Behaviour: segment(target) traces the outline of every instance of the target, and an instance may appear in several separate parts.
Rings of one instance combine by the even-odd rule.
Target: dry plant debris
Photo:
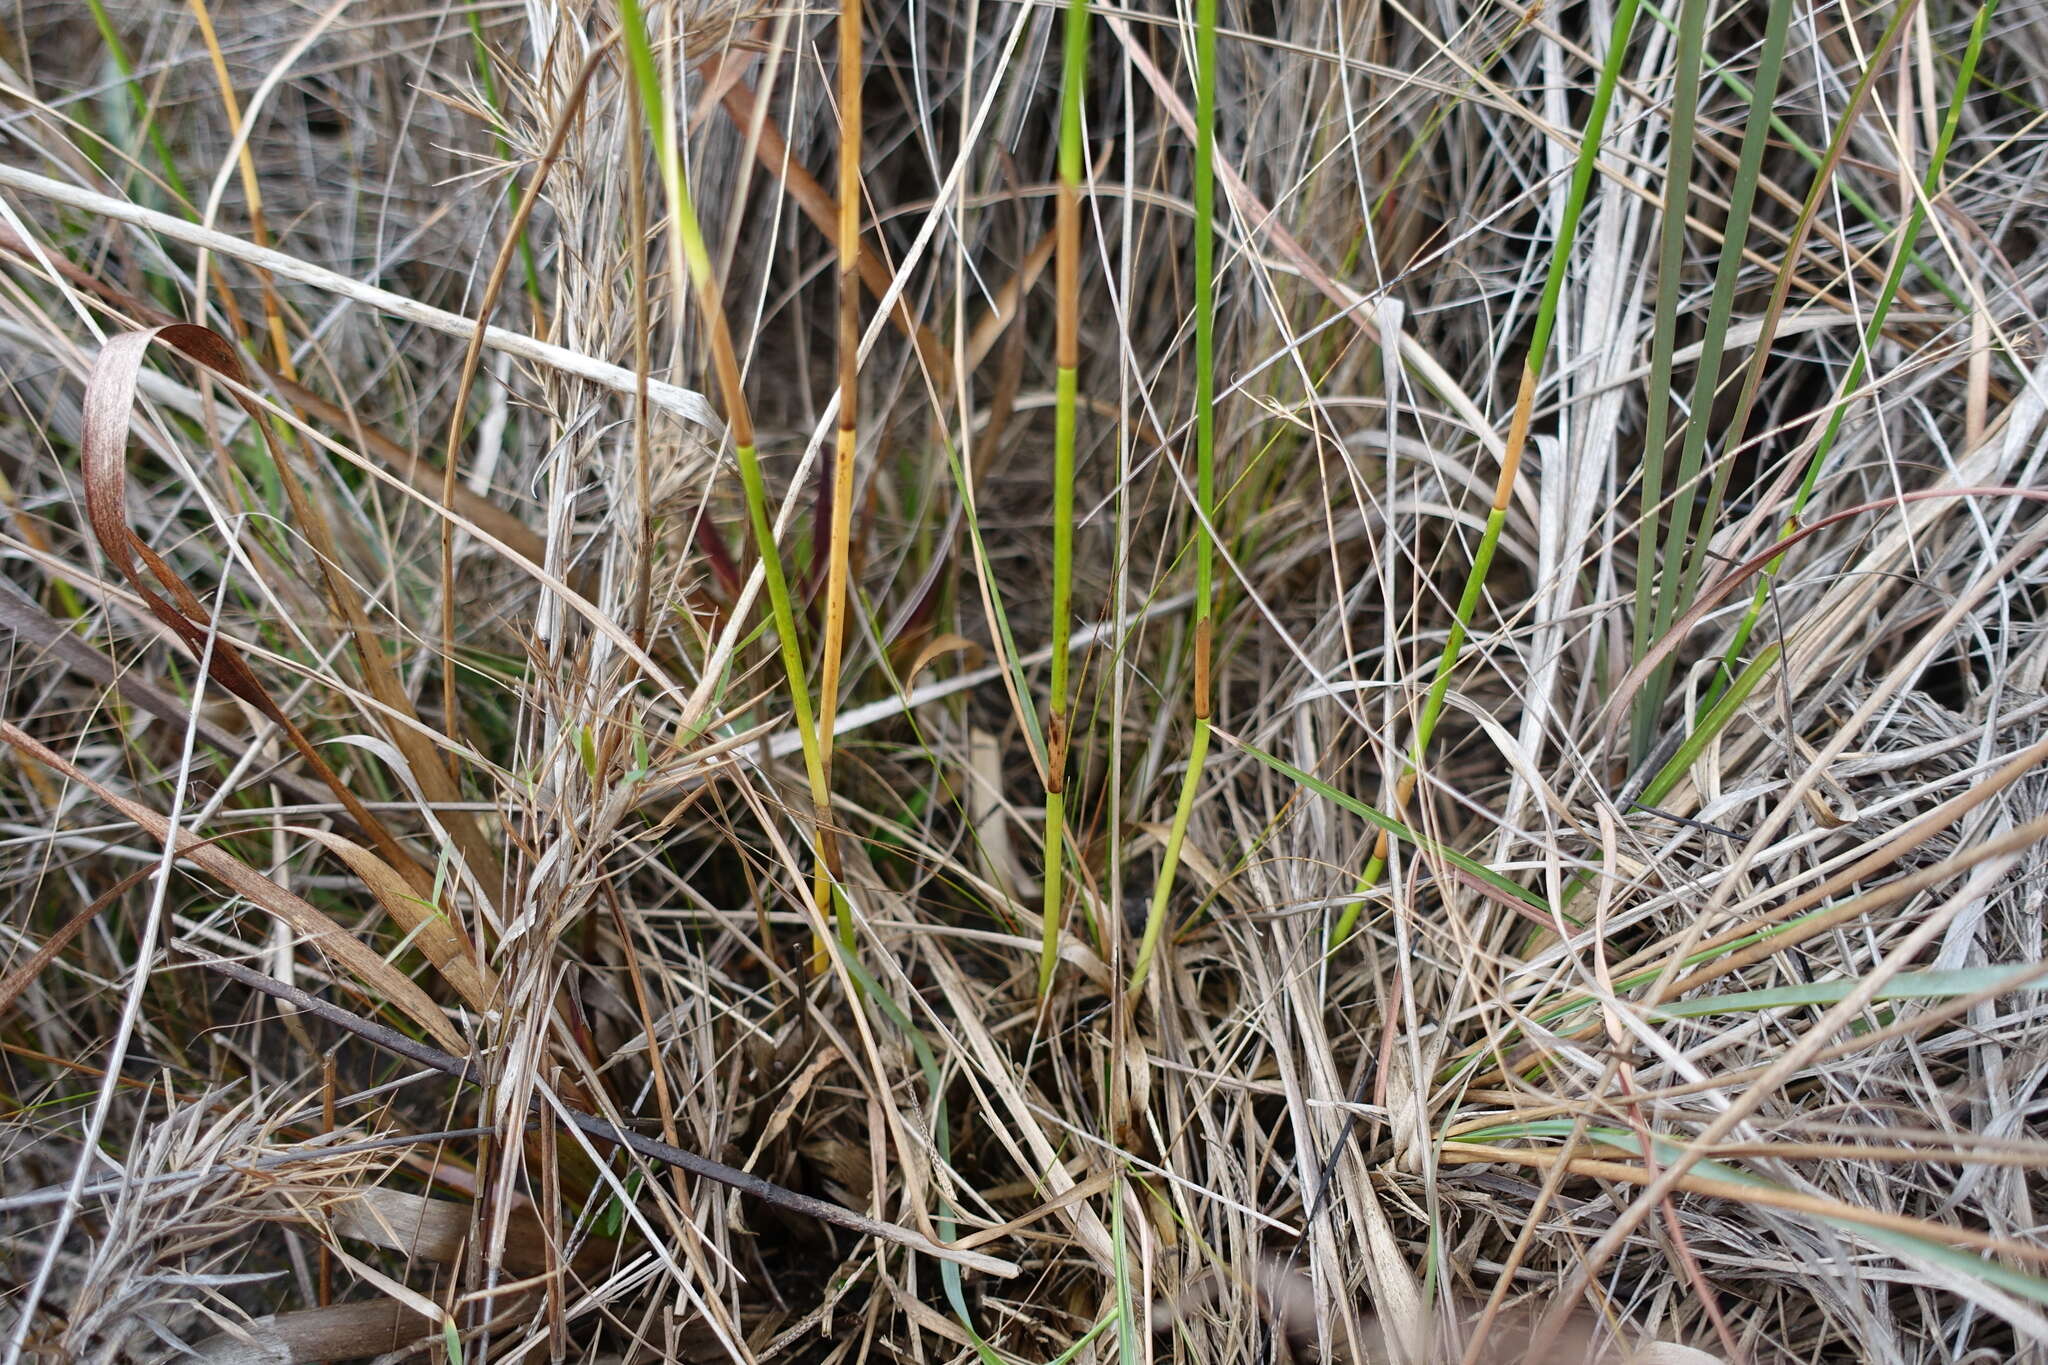
[[[414,6],[391,0],[16,0],[0,36],[0,1361],[903,1362],[2048,1362],[2048,1121],[2048,506],[2048,10],[2032,0],[1361,0],[1357,3],[638,0]]]

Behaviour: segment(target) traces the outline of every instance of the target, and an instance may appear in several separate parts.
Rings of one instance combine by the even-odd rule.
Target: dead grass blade
[[[862,1216],[836,1204],[791,1191],[753,1175],[610,1123],[604,1118],[564,1107],[560,1110],[573,1125],[588,1136],[726,1186],[779,1208],[999,1277],[1013,1277],[1022,1270],[1014,1262],[937,1243],[912,1229]],[[384,1049],[464,1082],[480,1084],[472,1065],[448,1053],[415,1042],[379,1024],[358,1017],[326,1001],[230,961],[207,956],[200,959],[206,968],[336,1025]]]
[[[0,1017],[4,1017],[20,995],[93,919],[136,885],[154,873],[155,866],[146,865],[137,869],[71,917],[42,943],[20,966],[0,980]]]
[[[230,889],[279,919],[375,994],[392,1003],[450,1051],[467,1051],[463,1040],[434,1002],[420,987],[323,912],[213,844],[180,830],[174,833],[166,819],[154,810],[117,794],[8,721],[0,720],[0,739],[30,759],[88,789],[116,811],[166,845],[178,857],[206,871]]]
[[[328,849],[352,870],[470,1008],[480,1014],[494,1007],[497,985],[495,976],[483,962],[473,943],[433,901],[418,896],[398,873],[369,850],[330,832],[306,826],[284,826],[281,831],[307,838]]]
[[[423,1318],[406,1305],[393,1300],[378,1299],[263,1316],[242,1327],[219,1334],[199,1344],[196,1359],[208,1365],[298,1365],[327,1360],[352,1360],[382,1355],[425,1344],[439,1336],[439,1323]]]
[[[1669,1181],[1671,1189],[1768,1207],[1958,1246],[2039,1265],[2048,1265],[2048,1249],[1972,1229],[1858,1206],[1813,1194],[1686,1173]],[[1573,1173],[1645,1187],[1659,1181],[1658,1171],[1635,1164],[1539,1149],[1509,1148],[1483,1144],[1452,1143],[1445,1146],[1442,1158],[1449,1165],[1492,1161],[1546,1168],[1561,1162]]]
[[[11,632],[16,640],[64,664],[73,674],[100,689],[112,689],[129,705],[171,726],[191,725],[201,741],[224,755],[235,756],[247,752],[249,739],[234,735],[133,670],[123,669],[59,623],[11,582],[0,578],[0,630]],[[262,778],[304,803],[315,806],[328,804],[331,793],[290,771],[273,771]]]
[[[212,679],[279,726],[297,751],[390,861],[408,871],[408,880],[421,890],[432,884],[418,864],[334,772],[292,719],[281,710],[230,639],[215,638],[210,656],[206,647],[213,632],[203,605],[182,578],[129,528],[125,503],[127,434],[140,368],[148,347],[159,340],[239,383],[244,374],[231,345],[209,329],[183,324],[171,324],[112,337],[102,349],[87,382],[81,448],[88,518],[100,547],[156,618],[178,636],[196,658],[209,658]],[[173,599],[168,600],[153,589],[137,568],[138,558]],[[250,417],[271,440],[256,405],[237,396]]]
[[[1701,592],[1613,689],[1606,713],[1606,746],[1612,749],[1622,714],[1650,674],[1674,652],[1707,614],[1749,578],[1770,566],[1793,547],[1833,526],[1860,518],[1870,513],[1924,501],[1966,498],[2009,498],[2048,503],[2048,490],[2010,487],[1983,486],[1977,487],[1919,489],[1845,508],[1792,530],[1764,550],[1754,553],[1728,569]]]
[[[87,383],[82,444],[89,512],[97,539],[153,613],[200,654],[207,634],[198,600],[178,576],[127,527],[125,505],[127,427],[142,360],[150,344],[159,341],[245,389],[248,379],[230,343],[208,328],[174,324],[116,336],[104,346]],[[326,517],[307,492],[258,405],[238,391],[233,395],[263,440],[304,534],[311,543],[329,602],[346,623],[371,697],[398,720],[382,725],[429,801],[446,806],[444,822],[486,901],[494,902],[504,895],[504,873],[497,854],[470,814],[457,808],[462,794],[440,753],[421,728],[409,694],[371,624],[358,591],[348,579]],[[233,646],[220,641],[214,654],[216,678],[279,724],[393,866],[422,894],[431,890],[434,881],[322,762],[310,742],[273,702]],[[134,568],[131,549],[179,602],[177,609],[152,593]]]
[[[354,280],[350,277],[180,219],[0,163],[0,185],[112,221],[128,223],[173,240],[247,263],[279,278],[294,280],[387,312],[441,333],[466,339],[477,329],[469,319]],[[570,374],[629,397],[640,391],[642,379],[623,367],[594,360],[580,353],[497,326],[483,327],[485,344],[496,351]],[[650,399],[667,411],[715,435],[723,426],[702,394],[664,382],[648,380],[645,387]]]
[[[458,1263],[474,1226],[474,1207],[466,1202],[432,1198],[377,1186],[308,1213],[310,1220],[322,1222],[335,1235],[369,1243],[404,1255],[451,1266]],[[531,1205],[523,1205],[509,1212],[511,1223],[506,1235],[504,1265],[524,1275],[552,1272],[566,1263],[549,1246],[547,1235]],[[603,1239],[592,1238],[580,1250],[573,1264],[588,1270],[610,1253]]]

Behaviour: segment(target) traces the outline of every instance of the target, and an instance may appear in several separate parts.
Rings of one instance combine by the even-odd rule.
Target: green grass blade
[[[1841,385],[1826,426],[1816,445],[1792,502],[1783,535],[1796,529],[1865,375],[1873,349],[1877,344],[1926,218],[1927,205],[1939,194],[1942,172],[1960,120],[1997,0],[1988,0],[1978,11],[1960,67],[1955,91],[1911,209],[1901,231],[1899,243],[1855,355]],[[1762,571],[1748,608],[1724,652],[1721,675],[1727,677],[1754,632],[1783,562],[1782,555]]]
[[[1874,996],[1875,1000],[1949,999],[1993,990],[2012,991],[2043,989],[2041,978],[2048,973],[2048,964],[2007,964],[1975,968],[1901,973],[1889,980]],[[1804,983],[1670,1002],[1654,1007],[1653,1014],[1671,1018],[1690,1018],[1788,1007],[1836,1004],[1860,984],[1852,979]]]
[[[1545,898],[1462,853],[1419,835],[1403,823],[1318,778],[1241,739],[1230,740],[1238,749],[1291,781],[1367,821],[1386,834],[1441,859],[1505,895],[1548,913],[1551,907]]]
[[[1767,112],[1776,97],[1792,12],[1791,0],[1773,0],[1758,60],[1757,75],[1735,181],[1731,188],[1721,251],[1697,366],[1658,581],[1655,610],[1649,623],[1638,622],[1638,642],[1643,652],[1667,631],[1695,594],[1733,461],[1720,461],[1693,536],[1694,489],[1703,464],[1720,376],[1721,360],[1743,265],[1742,258],[1768,138]],[[1676,660],[1669,656],[1653,673],[1635,699],[1636,760],[1645,754]]]
[[[1623,0],[1614,17],[1608,48],[1583,133],[1534,326],[1492,506],[1427,696],[1417,721],[1408,759],[1394,785],[1396,811],[1403,807],[1419,773],[1445,703],[1452,676],[1474,619],[1502,530],[1528,436],[1538,382],[1554,328],[1580,219],[1587,201],[1622,64],[1641,0]],[[1376,886],[1385,868],[1386,843],[1383,838],[1362,873],[1357,890],[1361,897]],[[1331,934],[1331,947],[1339,946],[1353,929],[1361,904],[1348,906]]]
[[[1670,415],[1679,300],[1683,292],[1683,274],[1705,27],[1712,0],[1683,0],[1677,34],[1676,71],[1669,123],[1651,367],[1645,395],[1646,411],[1641,490],[1642,512],[1635,586],[1634,660],[1639,662],[1648,652],[1655,633],[1658,533]],[[1635,709],[1630,744],[1638,762],[1650,747],[1656,700],[1645,695]],[[1678,505],[1671,510],[1672,536],[1684,535],[1683,480]],[[1671,563],[1668,548],[1663,563]]]
[[[683,171],[669,104],[642,18],[639,0],[621,0],[620,13],[629,69],[653,135],[660,170],[673,221],[671,267],[678,289],[686,274],[710,322],[714,354],[749,516],[757,542],[789,694],[789,703],[802,748],[814,804],[819,811],[829,808],[829,797],[792,600],[775,537],[751,420],[710,256]],[[817,906],[820,916],[839,907]]]
[[[163,172],[165,183],[181,206],[189,212],[192,201],[156,119],[151,116],[147,95],[136,75],[133,64],[104,6],[104,0],[87,0],[95,24],[112,60],[122,77],[135,120],[146,130],[146,136]]]
[[[1050,990],[1058,958],[1058,944],[1065,916],[1065,786],[1070,738],[1069,700],[1072,611],[1074,487],[1077,431],[1081,180],[1085,172],[1081,107],[1086,88],[1089,29],[1088,0],[1070,0],[1066,13],[1058,177],[1056,256],[1057,285],[1056,394],[1052,521],[1053,557],[1051,642],[1045,782],[1044,891],[1038,985],[1041,996]]]
[[[1217,0],[1195,0],[1196,145],[1193,172],[1193,241],[1195,308],[1195,421],[1199,523],[1194,530],[1196,579],[1194,607],[1193,728],[1189,758],[1130,983],[1132,996],[1141,986],[1163,932],[1167,904],[1210,742],[1215,594],[1213,528],[1216,524],[1215,469],[1215,158],[1214,140],[1217,100]]]

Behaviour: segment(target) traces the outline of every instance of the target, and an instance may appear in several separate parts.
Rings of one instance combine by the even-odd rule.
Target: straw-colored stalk
[[[839,697],[846,625],[859,410],[861,136],[862,0],[843,0],[838,22],[840,137],[836,236],[838,248],[838,411],[834,453],[825,609],[826,614],[820,684],[818,752],[826,790],[815,811],[818,847],[813,897],[821,920],[833,917],[833,888],[841,869],[829,803],[835,721]],[[847,914],[836,915],[842,948],[852,948],[852,921]],[[821,943],[813,967],[821,972],[826,967]]]

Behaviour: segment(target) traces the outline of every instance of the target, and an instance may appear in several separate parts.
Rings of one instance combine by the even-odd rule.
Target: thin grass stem
[[[836,235],[838,252],[837,376],[839,400],[831,482],[824,639],[820,677],[818,753],[824,781],[829,792],[833,762],[833,731],[838,707],[846,625],[859,417],[860,269],[862,18],[862,0],[842,0],[838,23],[840,137]],[[840,875],[840,860],[829,804],[820,804],[815,813],[818,830],[818,856],[814,876],[814,896],[822,917],[833,903],[832,888]],[[850,914],[836,915],[842,949],[853,947]],[[822,944],[813,968],[824,970]]]
[[[676,279],[688,279],[706,319],[713,359],[744,496],[758,548],[794,719],[815,811],[829,810],[830,800],[790,590],[774,534],[754,428],[726,310],[681,161],[666,89],[661,80],[638,0],[620,0],[622,30],[631,74],[652,130],[660,175],[672,215],[671,256],[680,259]],[[831,914],[830,903],[816,906],[820,924]]]
[[[1522,374],[1491,507],[1457,609],[1417,721],[1409,756],[1396,782],[1388,813],[1399,820],[1411,795],[1446,698],[1454,670],[1476,613],[1502,532],[1528,438],[1540,376],[1553,331],[1580,220],[1588,196],[1622,64],[1641,0],[1623,0],[1614,18],[1606,54],[1581,141]],[[1390,837],[1382,833],[1355,890],[1360,898],[1376,887],[1385,869]],[[1344,909],[1330,937],[1333,948],[1348,939],[1363,908],[1363,899],[1355,899]]]
[[[1081,183],[1085,170],[1082,117],[1090,20],[1088,0],[1070,0],[1066,13],[1056,215],[1056,393],[1052,524],[1053,558],[1050,673],[1046,733],[1044,881],[1039,990],[1043,996],[1052,984],[1064,918],[1065,781],[1070,740],[1070,650],[1072,619],[1074,493],[1077,423],[1081,245]]]
[[[124,83],[134,116],[142,127],[164,175],[164,182],[179,203],[189,209],[193,202],[172,156],[157,120],[152,114],[148,98],[136,74],[133,63],[101,0],[87,0],[95,25]],[[126,176],[122,182],[125,193]]]
[[[1195,424],[1199,523],[1195,530],[1195,596],[1192,611],[1194,642],[1192,704],[1194,727],[1188,760],[1128,990],[1133,999],[1141,989],[1161,939],[1170,896],[1209,745],[1212,717],[1213,618],[1215,606],[1213,529],[1216,524],[1215,477],[1215,352],[1216,276],[1214,234],[1215,188],[1215,128],[1217,101],[1217,0],[1198,0],[1195,7],[1196,147],[1193,171],[1193,257],[1195,301]]]

